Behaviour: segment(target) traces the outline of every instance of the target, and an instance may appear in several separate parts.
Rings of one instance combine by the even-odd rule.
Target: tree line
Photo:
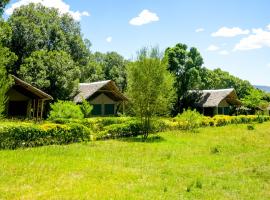
[[[180,43],[166,49],[164,53],[160,53],[157,48],[148,49],[144,48],[139,51],[137,59],[133,60],[128,60],[116,52],[101,53],[97,52],[91,52],[91,42],[83,37],[80,25],[68,14],[60,14],[57,9],[44,7],[40,4],[31,4],[17,8],[7,20],[0,19],[0,101],[0,109],[6,102],[4,95],[12,83],[12,79],[8,78],[10,74],[17,76],[53,96],[55,100],[71,100],[77,92],[78,82],[90,82],[107,79],[115,81],[121,91],[133,99],[132,103],[139,105],[146,101],[148,106],[152,106],[151,112],[162,113],[166,110],[172,115],[176,115],[189,106],[186,100],[189,90],[235,88],[238,96],[242,99],[245,105],[254,110],[258,107],[266,107],[270,100],[270,96],[262,91],[255,89],[249,82],[236,77],[220,69],[211,70],[206,68],[202,57],[198,49]],[[3,9],[8,1],[3,1],[0,5],[0,13],[3,13]],[[157,98],[161,103],[154,104]]]

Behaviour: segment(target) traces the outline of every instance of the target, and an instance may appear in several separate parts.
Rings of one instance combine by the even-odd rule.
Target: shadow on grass
[[[148,143],[157,143],[167,141],[164,138],[158,135],[154,135],[150,136],[146,139],[145,139],[140,136],[134,137],[124,138],[118,139],[119,141],[128,142],[133,142]]]

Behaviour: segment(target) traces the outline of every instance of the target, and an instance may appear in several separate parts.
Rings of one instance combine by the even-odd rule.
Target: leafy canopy
[[[188,49],[187,45],[178,43],[173,47],[167,48],[165,54],[168,61],[168,69],[175,77],[175,81],[174,86],[176,90],[177,97],[174,108],[173,114],[179,113],[185,106],[182,100],[186,97],[188,90],[195,89],[199,89],[201,79],[200,74],[200,69],[203,64],[203,59],[197,49],[193,47]]]
[[[2,47],[0,44],[0,117],[2,117],[6,109],[7,98],[6,94],[10,87],[12,83],[12,81],[10,77],[8,75],[6,70],[6,66],[11,64],[12,63],[16,60],[16,56],[7,49],[9,48]]]
[[[10,0],[1,0],[0,3],[0,15],[1,17],[4,11],[5,6],[9,3]]]
[[[54,97],[54,99],[67,100],[72,98],[75,94],[77,90],[79,81],[80,71],[78,67],[67,53],[63,51],[53,51],[39,50],[41,51],[36,51],[31,54],[30,57],[26,58],[20,68],[19,74],[26,82],[30,83],[46,92]]]
[[[84,41],[82,35],[79,23],[75,21],[69,14],[62,14],[60,15],[58,10],[53,8],[48,8],[40,4],[28,4],[30,5],[22,6],[15,10],[8,20],[8,22],[12,30],[12,37],[9,46],[12,52],[16,53],[19,59],[16,66],[9,71],[16,75],[21,63],[34,52],[39,50],[52,51],[64,51],[71,56],[72,60],[80,66],[83,66],[87,64],[89,54],[88,43]]]

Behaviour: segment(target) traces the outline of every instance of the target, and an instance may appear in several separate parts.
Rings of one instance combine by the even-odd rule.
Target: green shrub
[[[68,101],[59,101],[51,105],[51,109],[53,109],[50,111],[49,118],[50,120],[62,118],[60,119],[81,119],[85,116],[84,115],[81,110],[80,106],[75,104],[74,102]]]
[[[90,104],[87,100],[83,99],[82,104],[80,106],[82,112],[84,116],[84,118],[87,118],[91,116],[91,113],[93,109],[93,106],[91,105]]]
[[[97,139],[104,139],[115,138],[126,137],[137,136],[142,134],[140,122],[134,121],[130,121],[130,122],[122,124],[112,124],[104,127],[104,130],[97,133],[96,138]]]
[[[193,130],[197,128],[202,126],[203,118],[203,116],[195,110],[193,110],[187,109],[189,110],[184,110],[184,112],[176,117],[175,119],[178,123],[178,125],[180,129],[189,130]]]
[[[247,124],[247,129],[250,130],[255,130],[255,129],[254,125],[250,124],[248,126]]]
[[[14,124],[8,125],[0,128],[0,149],[14,149],[22,147],[31,147],[47,145],[58,144],[68,144],[76,142],[89,141],[90,139],[90,132],[87,128],[82,125],[78,124],[70,124],[66,125],[52,124],[44,124],[40,125],[36,124]]]

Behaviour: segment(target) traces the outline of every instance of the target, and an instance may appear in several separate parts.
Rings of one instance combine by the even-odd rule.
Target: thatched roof
[[[17,77],[12,75],[13,80],[14,78],[14,83],[15,83],[13,87],[19,88],[19,87],[23,89],[25,91],[31,96],[34,96],[40,99],[47,100],[53,100],[53,97],[44,92],[37,88],[22,80]]]
[[[226,100],[228,104],[240,106],[241,104],[234,89],[232,88],[229,89],[225,89],[211,90],[200,90],[196,91],[196,90],[189,91],[190,94],[198,96],[197,97],[195,103],[196,106],[201,107],[218,107],[220,103],[224,100]]]
[[[87,100],[96,95],[103,93],[110,97],[111,98],[116,101],[124,101],[128,99],[120,92],[120,91],[113,81],[109,80],[105,80],[107,81],[101,81],[89,83],[80,83],[79,86],[79,92],[74,98],[74,102],[77,103],[81,103],[83,99],[86,99]]]

